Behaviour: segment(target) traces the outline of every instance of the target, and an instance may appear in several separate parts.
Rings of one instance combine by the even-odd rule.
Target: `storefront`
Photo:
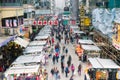
[[[96,80],[117,80],[117,76],[116,78],[118,70],[120,67],[120,66],[119,66],[110,59],[95,58],[90,58],[88,59],[91,65],[91,66],[88,71],[88,73],[91,79]]]

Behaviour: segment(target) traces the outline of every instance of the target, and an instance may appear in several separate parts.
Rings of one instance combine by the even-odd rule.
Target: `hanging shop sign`
[[[47,21],[45,19],[43,22],[43,25],[47,25]]]
[[[45,20],[41,21],[42,20],[38,21],[33,21],[33,25],[58,25],[58,20],[53,20],[55,21],[50,20],[50,21]]]
[[[38,25],[42,25],[43,24],[42,21],[38,21]]]

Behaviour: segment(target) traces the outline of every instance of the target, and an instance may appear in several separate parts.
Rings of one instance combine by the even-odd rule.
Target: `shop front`
[[[90,58],[88,59],[91,65],[92,66],[88,69],[88,73],[91,79],[96,80],[117,80],[118,78],[117,77],[118,71],[120,67],[120,66],[119,66],[110,59],[106,59],[96,58]]]

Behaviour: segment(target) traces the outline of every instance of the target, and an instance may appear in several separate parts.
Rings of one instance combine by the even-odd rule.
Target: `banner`
[[[9,28],[9,22],[8,18],[5,22],[7,28],[8,26]]]
[[[42,20],[38,21],[33,21],[33,25],[58,25],[58,20],[52,21],[53,20],[47,21],[48,20],[40,21]]]
[[[10,24],[10,27],[14,26],[12,24],[12,19],[9,20]]]
[[[48,25],[53,25],[53,21],[48,21]]]
[[[37,25],[37,21],[35,21],[34,20],[33,25]]]
[[[43,25],[47,25],[47,21],[45,21],[47,20],[43,21]]]
[[[42,25],[42,21],[38,21],[38,25]]]
[[[16,27],[17,27],[17,20],[15,18],[13,21],[13,26]]]

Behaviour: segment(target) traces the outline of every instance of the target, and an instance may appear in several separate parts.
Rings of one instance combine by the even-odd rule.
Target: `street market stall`
[[[87,58],[92,57],[100,57],[100,53],[101,49],[95,45],[81,45],[81,46],[83,50],[82,60],[85,61],[87,61]]]
[[[29,64],[30,66],[31,63],[35,65],[40,64],[40,61],[42,61],[44,55],[43,54],[39,54],[33,55],[35,54],[31,55],[22,55],[17,58],[11,65],[12,66],[26,65]]]
[[[23,54],[37,54],[42,53],[42,52],[44,48],[44,46],[30,46],[32,47],[28,47],[24,50]]]
[[[117,80],[116,77],[116,75],[119,69],[120,69],[120,65],[119,67],[113,60],[109,59],[95,58],[88,58],[89,61],[91,66],[89,68],[88,73],[93,80],[102,80],[100,79],[105,80]]]
[[[39,41],[48,41],[49,37],[48,35],[44,35],[42,36],[36,36],[34,40]]]
[[[4,73],[6,79],[7,77],[7,80],[12,80],[19,79],[19,78],[24,76],[25,78],[25,79],[29,77],[30,78],[37,77],[37,75],[41,74],[40,71],[41,67],[42,69],[42,64],[44,64],[43,60],[44,61],[45,61],[44,58],[45,60],[45,55],[43,54],[31,54],[29,55],[22,55],[17,58],[5,72]],[[10,79],[10,77],[13,77],[13,79]]]
[[[86,44],[91,45],[95,45],[95,43],[91,40],[90,39],[86,40],[82,39],[79,39],[78,43],[81,44],[83,44],[86,45],[84,44],[88,45]]]
[[[30,42],[19,37],[18,37],[14,39],[14,42],[22,46],[22,47],[26,48],[29,43]]]
[[[4,74],[6,75],[4,76],[7,76],[11,74],[17,74],[30,73],[38,73],[39,71],[39,69],[40,65],[34,65],[30,66],[17,66],[11,67],[7,70],[6,70]]]
[[[30,42],[28,46],[43,46],[47,45],[47,41],[34,41]]]
[[[79,56],[77,57],[81,57],[83,53],[83,51],[82,47],[78,44],[77,46],[76,44],[75,53]]]

